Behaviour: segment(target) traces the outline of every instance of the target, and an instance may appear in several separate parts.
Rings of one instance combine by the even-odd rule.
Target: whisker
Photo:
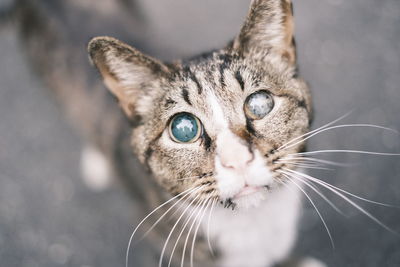
[[[136,227],[131,235],[129,240],[127,249],[126,254],[126,267],[130,266],[129,265],[129,253],[132,241],[135,234],[139,228],[150,216],[163,207],[176,199],[183,195],[188,194],[196,190],[201,188],[201,186],[196,186],[198,187],[190,188],[184,191],[172,198],[160,205],[147,215]]]
[[[171,216],[172,217],[180,210],[181,210],[190,199],[190,195],[194,194],[195,193],[200,190],[201,187],[196,190],[185,195],[170,207],[167,211],[163,213],[151,227],[145,232],[140,240],[143,240],[157,225],[172,209],[182,201],[183,201],[180,206],[180,207],[177,208]]]
[[[354,164],[341,163],[339,162],[331,161],[315,158],[303,156],[298,156],[300,157],[285,157],[281,159],[277,160],[279,161],[282,160],[289,161],[293,160],[298,161],[307,161],[319,163],[329,165],[343,167],[347,167],[354,166]]]
[[[283,159],[279,159],[275,161],[278,163],[282,163],[297,164],[301,164],[307,166],[317,167],[322,166],[322,164],[317,162],[311,162],[313,161],[308,162],[300,160],[293,160]]]
[[[186,250],[187,245],[190,235],[191,232],[195,224],[197,219],[200,215],[201,212],[198,212],[196,216],[193,220],[191,225],[187,233],[187,235],[185,239],[184,245],[181,258],[181,267],[185,266],[184,265],[184,261]]]
[[[346,153],[365,154],[373,155],[388,156],[400,156],[400,153],[393,153],[375,152],[368,151],[350,150],[319,150],[317,151],[313,151],[303,152],[291,154],[292,155],[309,155],[323,153]]]
[[[306,185],[319,195],[322,198],[336,211],[340,214],[346,217],[348,217],[333,203],[321,192],[314,186],[310,183],[293,175],[292,178],[294,178],[300,182]],[[290,173],[282,171],[278,171],[287,175],[290,175]]]
[[[184,224],[178,236],[171,253],[170,255],[170,259],[168,263],[168,267],[170,267],[170,266],[172,262],[173,255],[181,237],[183,233],[193,216],[197,210],[197,208],[203,204],[206,200],[203,200],[193,209],[189,216],[184,223]]]
[[[173,227],[172,228],[166,240],[162,249],[162,250],[159,261],[159,267],[162,267],[163,258],[166,248],[168,244],[169,240],[171,237],[175,229],[179,223],[180,221],[187,211],[191,206],[201,195],[197,195],[190,203],[185,209],[177,220]]]
[[[283,174],[287,179],[291,181],[294,185],[300,189],[310,202],[314,208],[322,222],[326,230],[328,235],[333,249],[335,249],[334,241],[328,226],[327,225],[322,215],[318,209],[314,202],[311,198],[302,187],[295,182],[289,175]]]
[[[377,205],[392,208],[400,208],[400,207],[397,206],[384,203],[375,201],[368,199],[364,198],[349,192],[345,190],[330,184],[326,182],[306,174],[294,171],[295,170],[286,169],[286,168],[284,169],[290,172],[295,173],[298,175],[300,175],[305,178],[307,178],[302,175],[309,176],[307,177],[311,180],[318,180],[313,182],[324,184],[322,185],[324,185],[333,189],[341,192],[345,194],[355,198],[363,201],[366,202]]]
[[[339,196],[350,204],[354,207],[372,220],[379,225],[388,231],[394,234],[398,235],[400,234],[396,232],[392,229],[386,225],[370,213],[347,197],[341,193],[337,190],[333,189],[330,184],[330,186],[326,185],[320,181],[320,180],[308,175],[291,170],[287,170],[293,173],[295,173],[303,177],[321,185]]]
[[[207,241],[209,249],[213,257],[214,256],[215,256],[214,252],[211,245],[210,238],[210,224],[213,210],[216,205],[218,201],[218,199],[216,198],[213,203],[211,207],[211,209],[209,213],[207,228]]]
[[[183,202],[181,203],[180,207],[179,207],[171,214],[169,219],[171,220],[171,219],[175,217],[177,213],[179,213],[182,208],[184,208],[189,200],[189,198],[188,198]]]
[[[324,170],[333,171],[333,169],[324,167],[321,167],[317,165],[305,164],[297,163],[293,162],[289,162],[281,161],[281,163],[289,164],[294,166],[297,167],[307,169],[311,169]]]
[[[211,176],[214,174],[212,173],[207,173],[209,174],[200,175],[189,177],[184,178],[176,179],[177,181],[188,180],[193,179],[197,179]]]
[[[277,149],[278,151],[282,149],[284,147],[304,137],[319,131],[330,126],[343,119],[350,115],[353,112],[351,111],[349,112],[335,120],[320,127],[316,129],[302,135],[294,138],[281,146]]]
[[[326,128],[322,129],[307,136],[299,141],[298,141],[293,144],[289,144],[291,145],[281,147],[280,149],[288,149],[311,138],[321,133],[331,130],[342,128],[348,128],[352,127],[357,128],[357,127],[368,128],[373,128],[390,131],[395,133],[398,134],[400,133],[396,130],[389,128],[377,125],[369,124],[345,124],[343,125],[339,125]]]
[[[207,205],[206,205],[202,214],[198,222],[194,235],[192,243],[191,251],[190,256],[190,261],[191,267],[193,267],[194,254],[194,250],[196,238],[202,221],[209,205],[211,203],[210,198],[207,202]]]

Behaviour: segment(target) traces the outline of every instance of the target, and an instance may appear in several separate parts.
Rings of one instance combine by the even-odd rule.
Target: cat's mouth
[[[231,198],[227,199],[224,206],[228,208],[237,209],[235,208],[241,209],[245,209],[252,208],[256,207],[260,205],[262,201],[266,199],[268,187],[262,186],[254,186],[246,185],[238,192]]]
[[[241,189],[233,198],[233,200],[237,200],[244,197],[254,194],[264,189],[262,188],[264,187],[256,186],[251,186],[247,185]]]

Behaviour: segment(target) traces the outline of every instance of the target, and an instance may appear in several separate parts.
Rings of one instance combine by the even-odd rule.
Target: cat
[[[147,219],[138,229],[142,233],[148,230],[161,266],[171,263],[178,266],[195,262],[198,266],[265,267],[285,262],[295,241],[301,205],[301,183],[297,183],[289,177],[298,170],[293,154],[305,151],[305,145],[300,138],[308,133],[312,120],[312,105],[310,91],[297,72],[292,5],[291,0],[253,0],[244,24],[236,38],[225,47],[187,60],[163,63],[116,39],[109,37],[95,37],[88,45],[89,58],[101,75],[106,86],[118,102],[123,114],[114,105],[99,80],[81,74],[88,72],[83,51],[74,46],[73,39],[80,35],[79,25],[84,22],[57,12],[51,17],[41,16],[49,10],[65,10],[68,6],[63,2],[57,1],[37,3],[23,0],[18,10],[22,35],[29,56],[43,78],[55,91],[70,117],[93,147],[100,151],[143,210],[159,220],[155,228]],[[117,18],[126,25],[140,23],[127,16]],[[115,27],[114,35],[129,30]],[[163,218],[172,213],[174,220]],[[121,10],[108,10],[115,15]]]
[[[187,61],[164,64],[115,39],[108,37],[96,37],[88,45],[90,58],[101,74],[106,85],[118,101],[125,115],[136,124],[132,129],[132,148],[142,164],[148,167],[152,176],[163,189],[179,199],[188,198],[189,207],[195,207],[192,213],[186,208],[176,222],[187,216],[187,222],[199,220],[195,236],[200,225],[204,230],[208,227],[203,215],[214,207],[209,235],[221,258],[216,260],[218,266],[270,266],[284,260],[294,243],[300,206],[299,191],[279,170],[295,168],[290,164],[279,162],[290,154],[304,151],[304,144],[300,143],[288,149],[278,149],[292,139],[308,132],[311,121],[311,98],[307,86],[298,76],[296,71],[293,32],[292,5],[290,1],[258,0],[252,2],[249,14],[237,38],[224,48]],[[165,248],[169,243],[165,242],[160,259],[161,267]],[[183,264],[185,252],[181,253]]]

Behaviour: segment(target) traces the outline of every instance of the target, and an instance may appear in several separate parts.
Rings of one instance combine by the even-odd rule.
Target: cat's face
[[[240,207],[255,206],[284,179],[276,170],[284,165],[277,160],[304,148],[301,143],[287,149],[279,150],[282,145],[308,131],[311,114],[311,106],[308,88],[295,74],[294,49],[291,33],[290,8],[281,3],[290,3],[286,1],[254,1],[253,7],[239,37],[228,48],[185,62],[167,66],[141,54],[132,48],[114,39],[103,37],[94,39],[89,46],[93,61],[101,72],[107,85],[118,99],[125,112],[135,124],[133,128],[132,145],[141,162],[149,167],[154,177],[166,190],[175,195],[191,188],[199,188],[195,195],[200,199],[215,198],[222,202]],[[260,26],[270,26],[274,32],[267,31]],[[266,8],[272,8],[276,12],[272,14]],[[277,26],[281,27],[278,35]]]

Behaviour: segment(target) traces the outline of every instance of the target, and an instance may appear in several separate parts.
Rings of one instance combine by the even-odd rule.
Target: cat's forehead
[[[290,87],[287,83],[291,80],[291,76],[286,73],[284,68],[282,70],[264,60],[262,64],[257,62],[247,60],[232,54],[221,52],[215,52],[207,55],[203,55],[199,57],[183,63],[179,67],[173,78],[169,82],[167,91],[165,97],[166,107],[169,103],[172,108],[175,102],[180,103],[207,112],[210,107],[210,98],[216,98],[220,104],[226,108],[234,108],[236,102],[243,102],[243,98],[256,91],[261,90],[266,90],[272,93],[278,93],[284,89]]]
[[[193,96],[195,101],[205,100],[209,94],[213,94],[219,99],[231,102],[236,98],[255,90],[263,89],[273,92],[285,86],[284,84],[287,79],[284,72],[281,72],[264,61],[264,64],[258,64],[231,54],[223,53],[211,53],[183,63],[175,74],[170,83],[170,95],[181,95],[188,103],[193,99],[189,96]]]

